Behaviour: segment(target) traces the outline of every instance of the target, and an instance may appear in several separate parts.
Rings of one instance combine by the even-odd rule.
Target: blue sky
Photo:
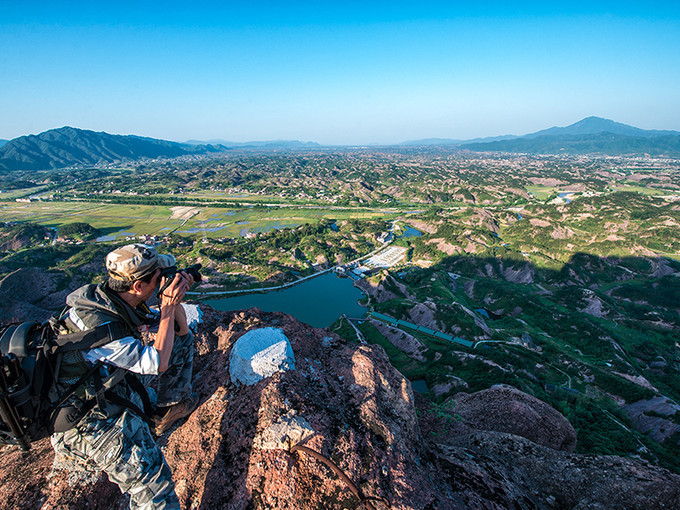
[[[647,129],[680,129],[680,2],[656,2],[485,2],[476,7],[469,2],[354,2],[161,2],[63,2],[3,1],[0,22],[0,138],[8,139],[66,125],[111,133],[134,134],[180,141],[191,139],[257,140],[294,139],[330,144],[390,143],[432,137],[464,139],[505,134],[522,134],[557,125],[565,126],[593,114]]]

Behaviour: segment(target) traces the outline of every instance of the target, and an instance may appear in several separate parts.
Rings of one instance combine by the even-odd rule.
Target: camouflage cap
[[[130,244],[117,249],[109,253],[106,258],[106,267],[111,277],[118,280],[127,281],[133,281],[138,280],[151,273],[158,268],[165,268],[175,265],[175,260],[174,256],[167,254],[158,254],[154,247],[142,244]]]

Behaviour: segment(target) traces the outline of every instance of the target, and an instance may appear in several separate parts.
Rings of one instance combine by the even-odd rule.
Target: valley
[[[195,299],[215,298],[215,292],[246,291],[285,285],[337,266],[344,266],[389,245],[405,255],[388,267],[374,267],[354,283],[365,295],[360,302],[373,316],[338,318],[329,328],[347,339],[381,344],[393,363],[441,413],[456,419],[452,396],[505,383],[537,397],[565,414],[578,432],[577,452],[637,456],[677,471],[680,433],[680,160],[648,157],[483,154],[443,147],[393,147],[332,150],[246,151],[64,170],[3,172],[0,176],[0,290],[48,314],[60,305],[55,297],[86,281],[102,281],[102,259],[112,246],[139,241],[153,243],[177,256],[181,265],[203,263],[204,282],[195,288]],[[33,289],[18,282],[27,270],[39,271],[46,283]],[[17,318],[20,312],[4,303],[3,320]],[[379,313],[394,320],[395,327],[377,318]]]

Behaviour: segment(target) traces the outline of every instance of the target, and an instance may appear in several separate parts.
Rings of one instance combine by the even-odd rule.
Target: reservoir
[[[257,293],[204,301],[209,305],[218,310],[227,311],[257,307],[264,311],[272,312],[279,311],[292,315],[301,321],[316,327],[328,327],[344,313],[349,317],[364,317],[366,309],[357,303],[364,295],[361,291],[353,286],[351,278],[338,278],[334,273],[330,272],[317,277],[307,280],[300,284],[285,289],[263,293]]]

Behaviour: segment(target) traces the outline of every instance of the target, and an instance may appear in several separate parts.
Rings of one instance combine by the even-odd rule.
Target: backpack
[[[42,324],[30,322],[0,328],[0,444],[18,444],[23,450],[29,450],[31,442],[45,438],[56,432],[63,432],[75,426],[84,415],[97,405],[104,409],[107,401],[131,409],[147,420],[153,411],[145,389],[137,378],[122,369],[117,369],[105,380],[101,379],[99,370],[103,362],[96,363],[74,383],[60,392],[57,386],[62,355],[67,352],[82,351],[102,346],[114,340],[126,337],[127,333],[121,323],[110,322],[89,330],[63,334],[57,334],[64,329],[58,320],[53,318]],[[142,399],[145,411],[108,390],[124,378]],[[80,387],[94,381],[95,395],[68,405],[69,400]]]

